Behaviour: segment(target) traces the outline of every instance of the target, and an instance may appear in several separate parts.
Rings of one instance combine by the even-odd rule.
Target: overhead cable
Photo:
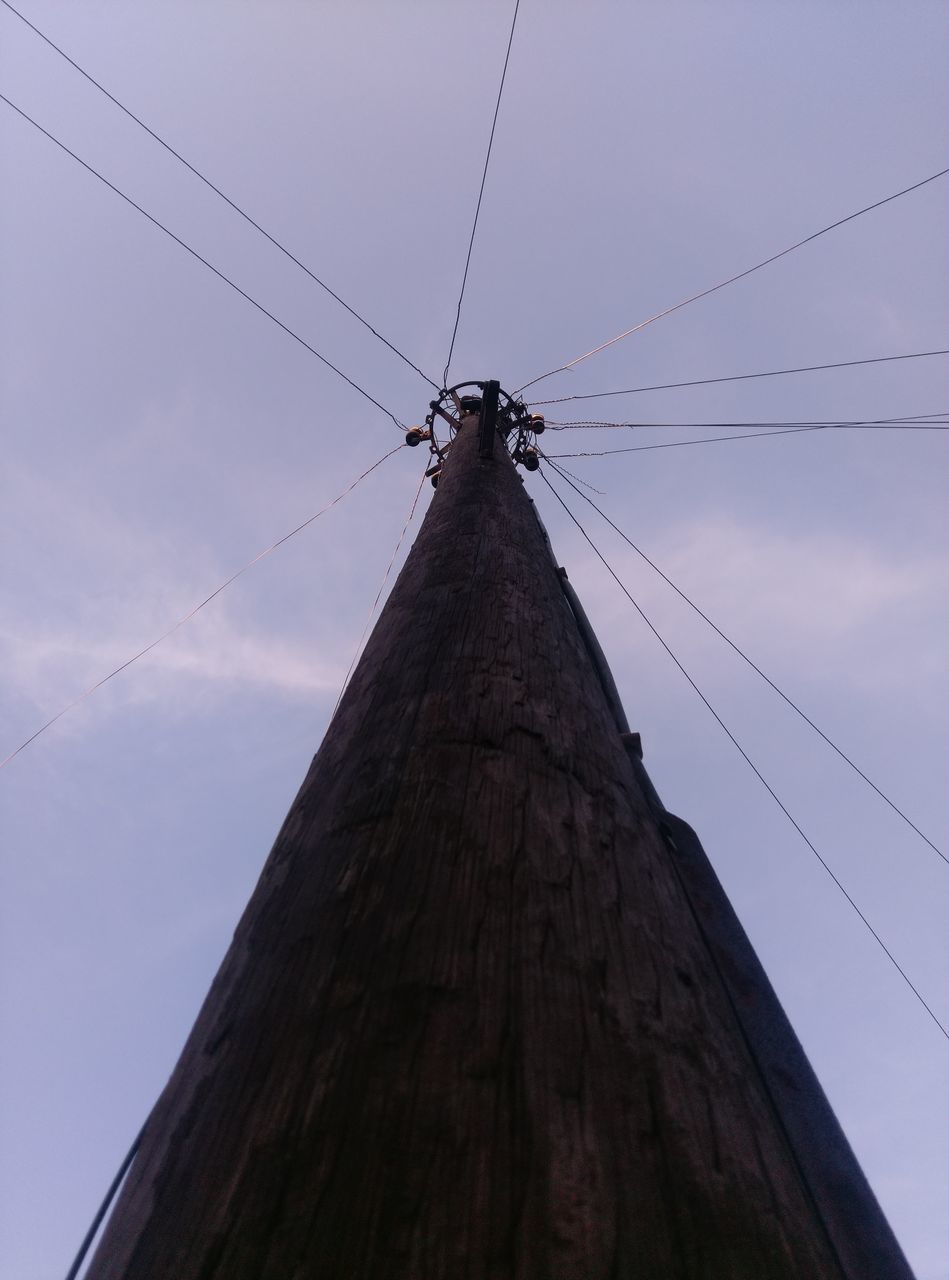
[[[94,1217],[66,1275],[64,1280],[76,1280],[81,1269],[87,1253],[95,1238],[111,1205],[123,1182],[139,1150],[146,1126],[143,1125],[120,1165]]]
[[[341,378],[362,396],[386,414],[400,430],[404,430],[404,424],[389,410],[309,343],[183,240],[58,139],[7,97],[0,92],[0,99],[53,143],[132,207],[230,287]]]
[[[253,566],[276,550],[282,545],[337,505],[365,479],[394,454],[407,446],[398,445],[381,457],[354,480],[339,494],[307,519],[259,553],[234,573],[159,636],[116,668],[83,691],[0,762],[0,769],[4,768],[20,753],[60,719],[104,685],[167,639]]]
[[[473,223],[468,248],[449,351],[442,377],[442,386],[447,387],[448,375],[459,325],[461,311],[480,212],[502,96],[505,82],[519,7],[520,0],[515,0],[513,17],[498,92]]]
[[[949,173],[948,167],[860,209],[814,232],[763,260],[657,313],[566,363],[534,378],[517,389],[517,394],[557,373],[566,371],[589,358],[672,313],[721,289],[738,281],[785,256],[833,230],[900,197],[915,191]]]
[[[560,474],[582,485],[600,496],[605,496],[604,491],[599,490],[587,481],[569,471],[558,464],[557,469]],[[552,455],[548,455],[538,448],[538,452],[542,458],[550,458],[551,456],[559,458],[569,456],[565,454]],[[584,455],[575,455],[578,456],[586,456]]]
[[[624,430],[662,428],[675,429],[754,428],[781,427],[785,428],[814,427],[884,429],[943,429],[949,422],[946,411],[931,414],[875,419],[843,420],[835,419],[813,420],[755,420],[710,422],[704,421],[659,422],[646,420],[633,421],[581,420],[566,420],[546,419],[546,428],[555,431],[582,429],[601,429]]]
[[[400,350],[379,332],[362,316],[288,249],[154,130],[118,99],[59,46],[7,0],[0,0],[3,5],[18,18],[136,124],[220,198],[243,219],[300,269],[380,341],[432,386],[437,388],[437,384],[422,371]]]
[[[543,452],[541,456],[551,459],[587,457],[600,457],[615,454],[690,446],[695,445],[760,438],[824,430],[822,426],[804,426],[784,429],[710,437],[681,441],[666,441],[643,445],[611,449],[556,453],[552,454]]]
[[[753,431],[730,435],[721,435],[690,440],[664,441],[644,445],[605,449],[556,453],[546,453],[541,456],[552,458],[600,457],[616,454],[663,449],[722,442],[764,438],[809,432],[852,428],[858,429],[856,424],[821,424],[797,426],[775,430]],[[921,430],[929,429],[938,430],[949,430],[949,420],[943,425],[902,423],[893,425],[890,429]]]
[[[655,637],[780,809],[788,821],[817,859],[911,991],[945,1038],[949,1041],[949,1031],[943,1024],[850,894],[734,735],[671,648],[655,627],[542,470],[542,478],[591,548]]]
[[[602,457],[616,454],[682,447],[712,443],[764,438],[824,430],[858,428],[858,424],[821,424],[797,426],[776,430],[750,431],[732,435],[720,435],[689,440],[663,441],[644,445],[605,449],[554,453],[542,453],[542,456],[553,459],[585,457]],[[894,424],[888,429],[921,430],[929,429],[938,430],[949,430],[949,418],[944,425],[904,423]]]
[[[596,398],[636,394],[654,391],[710,385],[714,384],[780,376],[922,358],[949,355],[949,348],[931,351],[919,352],[774,370],[761,372],[676,382],[668,384],[656,384],[620,390],[571,395],[545,400],[530,401],[533,407]]]
[[[802,709],[792,698],[788,695],[651,559],[632,540],[587,494],[581,492],[561,468],[552,462],[553,467],[566,481],[655,573],[792,709],[863,781],[891,810],[945,862],[949,865],[949,858],[876,783],[871,780],[846,752],[833,741]]]

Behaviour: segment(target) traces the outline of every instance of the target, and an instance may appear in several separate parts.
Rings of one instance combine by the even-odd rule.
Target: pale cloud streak
[[[721,513],[668,530],[664,545],[643,545],[643,550],[731,639],[767,669],[769,661],[778,661],[785,670],[800,665],[802,675],[814,672],[815,654],[821,657],[817,667],[852,688],[899,689],[922,678],[932,679],[947,675],[946,653],[932,620],[949,580],[949,558],[942,552],[905,560],[867,540],[837,535],[824,530],[791,534],[773,527],[742,521],[728,513]],[[664,620],[674,595],[630,549],[612,550],[600,535],[594,536],[623,581],[676,650],[677,636]],[[597,609],[616,621],[629,607],[612,584],[605,580],[593,590]],[[884,661],[895,631],[913,645],[912,660]],[[574,576],[591,584],[602,580],[592,556],[583,552]]]
[[[761,526],[744,525],[726,514],[679,529],[659,559],[666,572],[686,590],[699,592],[726,609],[734,624],[755,633],[766,629],[768,635],[792,644],[824,638],[834,642],[885,617],[891,609],[925,609],[936,586],[949,580],[949,560],[945,557],[914,558],[911,563],[886,554],[871,544],[830,534],[826,530],[789,534]]]
[[[236,685],[250,686],[281,695],[336,693],[345,669],[341,656],[315,654],[313,647],[263,633],[219,612],[168,638],[110,685],[110,697],[128,705],[167,700],[185,681],[193,694],[195,681],[204,685],[203,693],[212,696]],[[111,631],[107,639],[94,639],[75,630],[0,631],[0,655],[18,693],[45,713],[54,713],[142,647],[141,636],[134,638],[126,620],[120,631]]]

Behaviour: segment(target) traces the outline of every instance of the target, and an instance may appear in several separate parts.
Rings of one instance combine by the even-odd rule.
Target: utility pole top
[[[444,460],[457,432],[470,422],[476,422],[479,433],[479,457],[485,460],[493,457],[496,439],[500,437],[516,465],[523,465],[528,472],[539,469],[541,455],[536,439],[545,429],[545,415],[530,412],[526,404],[501,389],[498,380],[460,383],[442,390],[438,398],[431,401],[424,426],[412,427],[406,434],[406,443],[413,447],[427,440],[435,460],[426,473],[436,488]],[[447,437],[443,429],[439,439],[439,425],[447,424]]]

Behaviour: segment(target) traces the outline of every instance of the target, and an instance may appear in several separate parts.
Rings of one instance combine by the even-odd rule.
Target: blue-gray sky
[[[246,574],[171,639],[77,708],[0,773],[3,813],[0,1275],[15,1280],[61,1276],[117,1163],[165,1080],[327,720],[417,486],[422,451],[403,450],[325,517]],[[400,438],[390,420],[0,103],[4,567],[0,654],[3,756],[84,688],[156,636],[242,564],[328,501]],[[544,4],[523,0],[455,354],[453,379],[495,377],[511,389],[671,304],[947,164],[946,7],[935,3]],[[508,3],[117,4],[22,0],[23,11],[437,380],[445,359],[511,11]],[[942,432],[828,431],[568,462],[606,495],[596,500],[944,847],[949,844],[946,751],[949,436]],[[556,546],[598,629],[660,793],[701,834],[920,1280],[948,1278],[946,1086],[949,1047],[536,478],[529,481]],[[534,389],[551,396],[947,347],[947,178],[840,229]],[[589,530],[945,1022],[949,870],[585,509]],[[406,421],[422,420],[427,386],[9,14],[0,9],[1,89]],[[929,413],[949,408],[942,358],[589,402],[562,416],[677,421],[847,419]],[[706,434],[655,429],[548,436],[549,448],[597,448]]]

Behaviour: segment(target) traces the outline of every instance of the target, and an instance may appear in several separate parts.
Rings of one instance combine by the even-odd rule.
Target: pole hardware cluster
[[[528,471],[536,471],[541,463],[536,439],[546,428],[543,414],[531,413],[525,404],[502,389],[496,380],[461,382],[450,388],[442,388],[438,398],[431,401],[423,426],[414,426],[405,435],[406,444],[414,448],[424,441],[428,442],[433,462],[426,472],[436,488],[442,464],[458,430],[469,421],[477,425],[479,432],[479,453],[482,458],[492,457],[495,440],[500,437],[516,465],[522,466]],[[447,424],[448,436],[439,439],[438,432],[439,419]]]

